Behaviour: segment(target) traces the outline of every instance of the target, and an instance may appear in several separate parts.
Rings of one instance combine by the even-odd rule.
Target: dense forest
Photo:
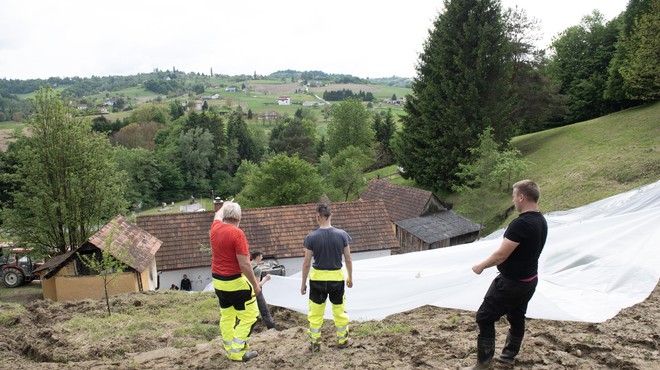
[[[609,21],[596,11],[584,17],[581,23],[564,30],[554,41],[549,52],[532,46],[538,23],[519,9],[502,9],[497,1],[451,0],[435,20],[412,80],[395,77],[371,80],[316,71],[278,71],[268,76],[252,75],[228,76],[167,70],[128,76],[53,78],[42,80],[0,80],[0,121],[24,122],[31,134],[19,137],[0,157],[0,198],[3,231],[12,238],[36,246],[71,246],[84,241],[92,229],[118,212],[137,211],[163,203],[203,196],[235,197],[246,208],[313,202],[324,194],[335,202],[357,198],[365,171],[397,164],[403,177],[414,180],[418,186],[435,191],[502,191],[509,176],[525,172],[518,153],[509,146],[513,136],[577,122],[656,100],[660,94],[657,35],[660,27],[660,0],[631,0],[625,12]],[[323,126],[317,111],[301,106],[292,114],[279,116],[268,130],[257,130],[249,112],[240,107],[219,111],[205,103],[198,111],[194,104],[211,86],[244,88],[251,81],[264,79],[289,82],[305,87],[334,83],[385,84],[410,86],[413,92],[406,97],[401,118],[388,109],[371,109],[376,100],[369,92],[345,90],[328,92],[342,95],[323,111]],[[110,121],[102,115],[87,116],[75,106],[84,104],[127,113],[121,120]],[[136,87],[159,95],[152,102],[137,102],[113,92]]]

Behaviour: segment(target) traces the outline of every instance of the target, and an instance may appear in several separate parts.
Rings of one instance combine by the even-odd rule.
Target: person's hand
[[[269,274],[267,274],[263,279],[265,282],[269,281],[271,279],[271,275]]]
[[[349,277],[346,281],[346,285],[348,288],[352,288],[353,284],[351,277],[350,279]]]
[[[307,287],[306,284],[303,283],[301,286],[301,295],[305,295],[307,291]]]
[[[472,267],[472,271],[476,274],[478,275],[482,273],[483,272],[483,268],[479,265],[475,265]]]
[[[262,290],[260,286],[258,285],[254,287],[254,295],[257,296],[261,293]]]

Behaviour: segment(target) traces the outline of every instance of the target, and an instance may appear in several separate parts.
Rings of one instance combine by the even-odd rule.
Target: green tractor
[[[35,263],[29,255],[32,249],[16,248],[6,248],[0,257],[1,275],[1,280],[4,285],[9,288],[13,288],[40,278],[34,274],[34,270],[44,263]]]

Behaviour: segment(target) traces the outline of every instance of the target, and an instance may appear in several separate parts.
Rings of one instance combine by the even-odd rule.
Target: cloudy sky
[[[45,78],[49,77],[127,75],[175,68],[185,72],[236,74],[269,74],[281,69],[313,70],[367,77],[414,76],[416,63],[433,21],[443,6],[442,0],[336,0],[328,1],[292,0],[247,0],[233,1],[211,0],[180,1],[164,0],[117,0],[109,1],[87,0],[0,0],[0,78],[15,79]],[[568,27],[579,24],[582,17],[597,8],[608,21],[626,9],[627,0],[501,0],[505,7],[517,6],[525,10],[529,17],[540,19],[542,35],[539,46],[547,46],[555,35]]]

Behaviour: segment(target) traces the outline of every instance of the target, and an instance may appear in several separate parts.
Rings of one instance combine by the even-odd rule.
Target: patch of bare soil
[[[74,335],[57,326],[75,312],[102,316],[104,301],[83,301],[59,304],[41,300],[25,304],[29,314],[11,323],[3,322],[5,335],[0,336],[0,369],[245,369],[449,369],[472,364],[475,360],[476,327],[473,312],[455,310],[426,306],[407,312],[393,315],[380,322],[380,328],[404,327],[403,332],[366,330],[375,327],[373,323],[351,323],[352,344],[346,349],[337,348],[332,341],[334,327],[326,320],[323,331],[324,344],[321,351],[313,354],[308,351],[305,315],[273,306],[274,316],[282,330],[266,330],[259,321],[251,338],[251,348],[259,351],[259,356],[246,364],[229,362],[223,354],[220,338],[188,348],[177,348],[168,340],[150,337],[148,329],[130,340],[131,351],[122,353],[115,349],[126,345],[101,338],[93,343],[77,343]],[[515,368],[554,369],[658,369],[660,354],[660,288],[656,287],[650,297],[642,303],[623,310],[615,318],[599,324],[542,320],[528,320],[527,334]],[[129,304],[146,300],[159,293],[126,295],[118,304]],[[498,352],[502,347],[508,326],[503,318],[497,325]],[[494,364],[492,369],[510,369],[514,367]]]
[[[248,84],[247,87],[253,89],[257,92],[264,94],[293,94],[297,90],[302,89],[301,85],[297,83],[271,84],[262,84],[256,83],[254,84]],[[228,94],[227,97],[231,97]]]
[[[353,91],[356,95],[359,91],[368,92],[381,92],[382,90],[378,85],[356,84],[331,84],[321,87],[313,87],[309,90],[315,93],[322,93],[325,91],[339,91],[344,89]]]

